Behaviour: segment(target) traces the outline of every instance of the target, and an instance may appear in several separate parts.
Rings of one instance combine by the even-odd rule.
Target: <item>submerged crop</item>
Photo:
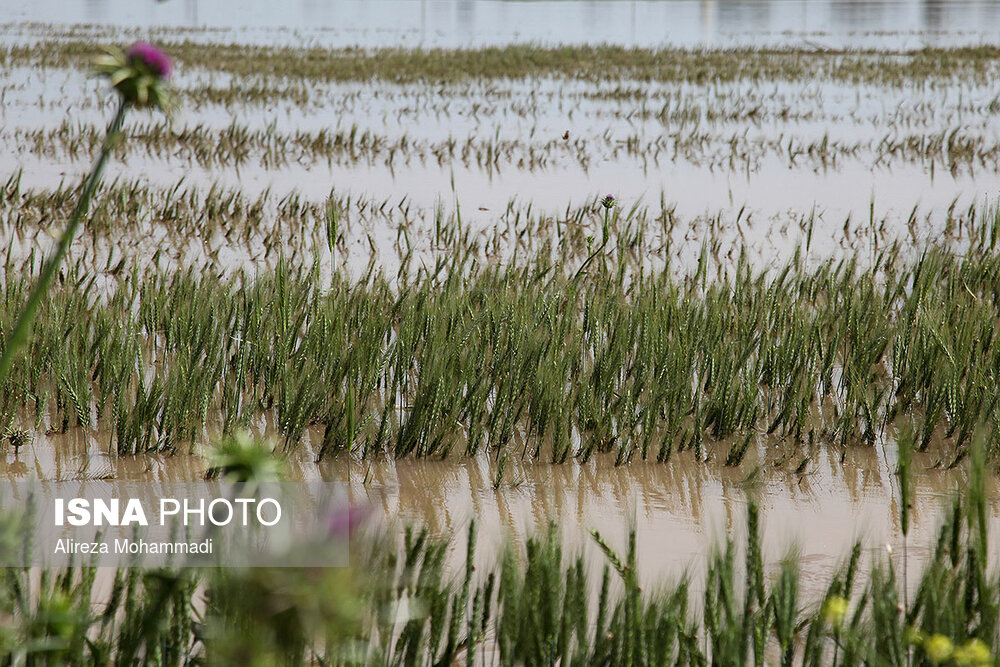
[[[82,94],[62,116],[51,116],[49,100],[23,91],[17,68],[29,67],[49,87],[77,78],[85,44],[72,34],[0,50],[11,76],[0,78],[12,175],[0,189],[0,228],[10,238],[0,281],[0,331],[27,331],[19,355],[5,338],[9,377],[0,386],[0,454],[13,453],[10,475],[26,475],[38,447],[78,441],[86,463],[54,468],[72,477],[164,474],[150,469],[174,452],[199,451],[208,467],[192,474],[243,482],[278,475],[286,465],[319,476],[365,461],[361,495],[373,484],[372,460],[473,458],[499,506],[532,481],[528,469],[613,479],[603,462],[663,473],[679,451],[752,488],[766,466],[794,487],[824,466],[877,447],[880,475],[895,460],[902,548],[872,555],[856,544],[842,570],[817,578],[791,554],[773,569],[764,560],[757,498],[747,498],[745,544],[729,539],[699,563],[705,582],[641,589],[636,530],[620,549],[597,531],[587,534],[604,570],[570,553],[556,531],[509,546],[496,565],[480,565],[473,525],[455,576],[448,571],[449,547],[425,530],[407,530],[390,541],[354,542],[357,570],[115,571],[105,588],[93,567],[6,571],[0,579],[0,663],[103,664],[579,664],[994,665],[1000,588],[987,548],[985,472],[997,461],[1000,418],[1000,211],[946,201],[924,227],[910,193],[892,202],[904,212],[877,216],[875,196],[861,218],[801,208],[770,219],[741,207],[731,184],[778,172],[778,205],[794,210],[786,170],[825,185],[902,167],[923,184],[975,175],[983,190],[1000,170],[1000,146],[994,137],[996,48],[871,52],[510,47],[475,50],[335,50],[206,44],[175,32],[169,49],[188,70],[178,93],[200,112],[183,128],[156,121],[131,126],[128,176],[100,189],[90,178],[91,219],[66,265],[46,260],[50,221],[76,215],[79,189],[35,177],[34,162],[61,174],[95,149],[105,156],[125,134],[102,135],[104,107]],[[948,508],[914,590],[907,567],[915,473],[924,465],[968,470],[964,492]],[[169,108],[170,57],[146,42],[103,57],[97,67],[125,108]],[[729,209],[677,212],[708,200],[685,187],[683,176],[708,172],[728,187]],[[326,515],[317,537],[332,542],[351,535],[361,515],[349,506]],[[510,176],[532,182],[498,205],[461,181],[471,173],[503,192]],[[663,172],[668,178],[658,209],[643,206],[635,178]],[[32,537],[0,512],[0,548],[16,549]],[[454,210],[446,213],[442,193],[411,177],[450,172]],[[154,184],[164,158],[187,167],[182,181]],[[383,173],[387,190],[369,195],[340,189],[346,176],[367,189]],[[448,495],[436,477],[420,477],[428,505]],[[538,201],[542,188],[566,192],[564,213]],[[774,236],[783,251],[757,265],[750,256]],[[31,331],[18,322],[26,299],[39,313]],[[109,471],[88,463],[98,446],[114,464]],[[545,179],[568,169],[576,181],[549,188]],[[819,578],[825,587],[817,600],[802,589]],[[320,189],[301,194],[301,173]],[[54,286],[33,289],[38,274]]]
[[[554,264],[551,255],[484,265],[462,253],[438,261],[438,271],[395,282],[374,273],[356,281],[338,271],[320,278],[321,254],[304,266],[280,259],[276,270],[221,280],[209,269],[134,271],[119,265],[103,296],[79,265],[44,302],[36,333],[0,399],[0,407],[14,427],[66,428],[111,425],[118,453],[181,449],[202,441],[207,428],[231,433],[269,415],[289,448],[297,447],[308,427],[324,428],[319,455],[444,457],[485,451],[558,462],[611,451],[622,464],[637,458],[666,461],[677,451],[691,450],[700,458],[720,456],[733,466],[774,439],[803,468],[817,443],[873,445],[904,427],[913,429],[914,448],[948,443],[941,465],[957,465],[975,432],[1000,420],[996,368],[1000,367],[1000,347],[990,332],[998,318],[1000,259],[996,219],[985,219],[978,239],[960,257],[948,246],[930,245],[916,260],[891,249],[880,251],[875,268],[834,260],[810,269],[798,260],[759,272],[740,260],[733,271],[714,268],[706,250],[693,272],[678,276],[669,268],[624,270],[632,250],[621,243],[616,208],[602,223],[609,231],[605,242]],[[24,275],[9,266],[0,316],[10,318],[28,285]]]

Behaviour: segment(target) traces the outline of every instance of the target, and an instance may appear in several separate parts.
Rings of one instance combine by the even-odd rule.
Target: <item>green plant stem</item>
[[[48,289],[70,246],[99,181],[108,157],[113,149],[122,126],[129,103],[125,98],[121,98],[116,115],[109,126],[101,151],[92,169],[83,184],[81,195],[54,252],[43,265],[37,281],[34,286],[0,358],[0,387],[4,384],[15,356],[26,340],[32,323],[43,298]]]
[[[588,256],[574,275],[571,281],[574,286],[593,259],[603,252],[608,243],[609,235],[609,209],[605,207],[604,214],[604,220],[602,226],[602,244]],[[602,257],[602,267],[606,265]]]

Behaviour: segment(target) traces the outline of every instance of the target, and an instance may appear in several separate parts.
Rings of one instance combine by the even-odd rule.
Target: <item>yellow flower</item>
[[[844,597],[838,596],[833,596],[826,601],[822,611],[822,620],[827,624],[833,627],[838,627],[842,624],[848,608],[848,601]]]
[[[936,665],[946,661],[952,657],[954,650],[953,642],[947,637],[941,634],[934,634],[924,641],[924,650],[931,663]]]
[[[954,662],[958,665],[973,667],[985,667],[992,664],[992,656],[988,646],[981,640],[977,638],[973,638],[964,643],[963,645],[955,650],[952,656]]]

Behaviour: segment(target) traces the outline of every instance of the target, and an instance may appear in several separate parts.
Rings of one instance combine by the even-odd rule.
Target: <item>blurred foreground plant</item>
[[[210,467],[206,473],[206,479],[220,478],[226,481],[241,483],[275,481],[281,480],[284,476],[284,466],[281,458],[274,453],[274,448],[265,440],[254,438],[246,432],[239,432],[233,435],[225,437],[208,455]]]

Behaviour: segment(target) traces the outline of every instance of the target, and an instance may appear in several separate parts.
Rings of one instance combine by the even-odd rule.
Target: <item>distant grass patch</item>
[[[242,77],[273,76],[322,81],[454,82],[475,79],[562,76],[596,81],[622,79],[665,82],[698,82],[749,80],[771,81],[817,78],[896,85],[922,80],[961,77],[982,80],[996,74],[999,50],[995,47],[928,49],[898,52],[890,51],[737,48],[733,49],[630,48],[610,45],[549,47],[518,45],[472,49],[340,49],[275,47],[178,41],[166,34],[162,43],[184,69],[203,68]],[[5,65],[56,66],[82,66],[95,54],[94,40],[54,39],[33,44],[11,46],[0,52],[0,63]]]

